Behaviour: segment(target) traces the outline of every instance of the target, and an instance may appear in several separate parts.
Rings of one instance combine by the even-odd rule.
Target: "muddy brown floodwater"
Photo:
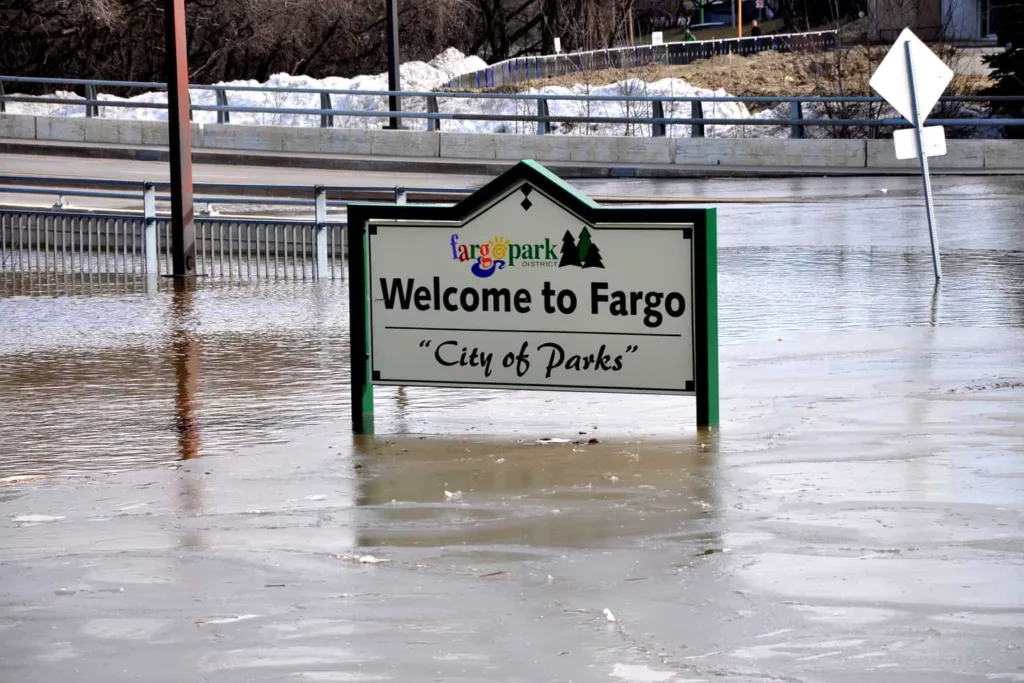
[[[354,439],[348,427],[346,283],[200,283],[194,291],[148,290],[143,282],[24,280],[0,273],[0,681],[672,681],[1024,681],[1024,179],[936,178],[937,207],[946,279],[935,289],[917,181],[904,178],[578,183],[587,192],[759,197],[773,202],[722,205],[719,216],[722,426],[716,433],[695,430],[693,399],[495,391],[378,389],[378,437]]]

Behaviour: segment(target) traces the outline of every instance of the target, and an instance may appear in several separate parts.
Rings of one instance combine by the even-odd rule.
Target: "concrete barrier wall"
[[[983,164],[985,169],[1017,169],[1024,168],[1024,140],[992,140],[980,141],[983,155]]]
[[[942,156],[929,157],[929,167],[936,169],[954,168],[963,169],[984,169],[984,141],[958,140],[946,140],[947,154]],[[894,142],[890,139],[867,140],[867,166],[877,168],[919,168],[920,162],[917,158],[898,160],[895,156]],[[1024,166],[1024,158],[1019,158],[1018,164]]]
[[[929,167],[936,169],[1024,169],[1024,140],[954,140],[946,140],[947,153],[943,156],[929,157]],[[867,166],[874,168],[919,168],[919,159],[896,160],[892,140],[868,140]]]
[[[700,165],[750,166],[862,167],[866,166],[866,149],[864,140],[816,140],[778,139],[677,139],[675,164]]]
[[[167,124],[163,122],[61,117],[35,117],[12,115],[5,115],[0,119],[11,118],[34,119],[35,139],[42,140],[106,144],[127,144],[149,146],[168,146],[169,141]],[[193,146],[203,147],[203,124],[192,123],[191,130]]]
[[[35,117],[14,115],[0,114],[0,138],[13,139],[36,139],[36,122]]]
[[[915,160],[896,160],[892,140],[710,139],[446,133],[441,132],[275,127],[192,123],[193,148],[364,156],[437,158],[511,161],[530,158],[543,162],[595,162],[618,166],[649,164],[736,167],[811,167],[830,168],[913,169],[919,163]],[[167,125],[163,122],[0,114],[0,138],[163,147],[168,145]],[[948,140],[947,155],[929,160],[935,169],[1024,169],[1024,140]]]
[[[605,136],[533,136],[527,135],[440,133],[440,156],[445,158],[515,160],[530,158],[539,161],[563,161],[598,162],[614,164],[671,164],[677,140],[670,138],[609,137]]]

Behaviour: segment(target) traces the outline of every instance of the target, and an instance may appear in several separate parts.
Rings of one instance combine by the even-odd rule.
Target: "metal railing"
[[[755,37],[682,42],[676,41],[655,45],[645,45],[550,55],[521,57],[501,61],[480,70],[461,75],[447,82],[446,87],[456,89],[502,87],[518,83],[585,71],[607,69],[639,67],[650,64],[683,65],[720,55],[733,54],[746,56],[768,51],[784,52],[834,49],[837,44],[837,31],[828,31],[770,35]]]
[[[172,273],[170,223],[166,217],[131,217],[114,213],[89,213],[0,209],[0,271],[25,274],[48,273],[63,275],[89,274],[166,275]],[[320,226],[303,221],[199,218],[195,220],[198,275],[226,278],[313,279],[341,277],[342,225]],[[325,270],[320,270],[318,234],[323,229],[327,251]]]
[[[52,208],[0,207],[0,270],[24,275],[46,273],[70,276],[86,274],[165,275],[172,273],[170,218],[157,214],[157,202],[169,199],[156,188],[167,188],[167,183],[80,179],[75,184],[97,186],[104,189],[85,189],[62,186],[64,179],[5,176],[0,177],[0,193],[57,197]],[[313,219],[239,216],[200,217],[195,220],[197,273],[202,276],[223,278],[305,280],[343,277],[346,252],[345,221],[338,216],[328,217],[328,209],[346,207],[348,200],[328,200],[328,192],[357,194],[362,198],[388,199],[403,203],[411,190],[419,196],[461,197],[472,191],[468,189],[377,187],[361,188],[318,186],[241,186],[226,184],[200,184],[215,194],[195,196],[196,205],[252,205],[313,209]],[[91,211],[67,206],[67,197],[141,200],[141,209]],[[38,186],[7,183],[32,182]],[[229,193],[244,190],[249,196]],[[294,196],[303,191],[308,198]]]
[[[672,135],[705,137],[707,126],[731,125],[789,127],[791,137],[804,137],[808,127],[834,128],[855,127],[893,128],[911,125],[903,118],[821,117],[820,110],[827,107],[856,112],[868,105],[880,105],[883,101],[880,97],[692,96],[654,95],[641,92],[617,95],[515,94],[460,92],[339,90],[226,85],[192,86],[196,92],[214,91],[216,104],[191,104],[192,112],[216,112],[218,123],[231,123],[231,114],[270,114],[303,117],[309,126],[334,127],[343,116],[371,121],[396,117],[409,126],[439,132],[443,121],[493,122],[526,124],[539,135],[552,133],[554,124],[586,126],[625,124],[639,129],[641,135],[659,136]],[[55,104],[82,110],[84,117],[100,117],[107,108],[166,109],[167,103],[98,99],[99,88],[167,88],[161,83],[0,76],[0,111],[7,102]],[[90,95],[84,99],[4,94],[2,83],[80,86]],[[233,105],[228,94],[242,92],[308,96],[311,107]],[[515,113],[498,113],[443,111],[442,100],[500,100],[512,103]],[[727,103],[783,106],[788,116],[733,118],[714,115]],[[1024,126],[1024,119],[998,118],[934,118],[929,118],[925,124],[968,127]],[[1024,96],[952,96],[939,99],[945,104],[1024,102]],[[335,109],[332,98],[336,97],[375,98],[380,109]],[[578,112],[589,112],[592,106],[611,103],[618,106],[622,116],[595,116],[552,112],[556,105]],[[407,105],[420,98],[423,110],[387,112],[386,97],[397,93]]]

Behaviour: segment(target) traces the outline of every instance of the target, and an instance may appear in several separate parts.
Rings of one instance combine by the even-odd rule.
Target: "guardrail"
[[[217,112],[217,123],[231,123],[231,114],[270,114],[308,116],[313,126],[318,118],[320,127],[335,127],[336,117],[349,117],[375,120],[395,117],[407,122],[424,121],[427,131],[440,131],[443,121],[485,121],[532,124],[537,135],[551,134],[555,123],[587,126],[625,124],[645,127],[644,132],[654,137],[671,135],[670,126],[686,126],[690,137],[705,137],[707,125],[788,126],[792,138],[804,138],[807,127],[841,128],[854,126],[888,128],[910,125],[904,118],[831,118],[818,116],[816,111],[829,106],[842,110],[884,102],[880,97],[797,97],[675,96],[638,93],[622,95],[513,94],[457,92],[317,89],[225,85],[191,86],[195,91],[214,91],[217,105],[191,104],[190,111]],[[86,118],[100,117],[106,108],[148,109],[166,109],[167,103],[98,99],[99,88],[167,88],[161,83],[0,76],[0,112],[5,111],[7,102],[57,104],[80,109]],[[408,102],[411,97],[425,100],[424,110],[392,112],[386,110],[333,108],[332,96],[384,99],[394,94]],[[232,105],[228,95],[239,92],[307,95],[314,100],[319,99],[319,107],[250,106]],[[88,95],[84,99],[6,94],[3,82],[83,87]],[[712,115],[721,103],[787,105],[788,117],[732,118]],[[441,111],[440,100],[500,100],[514,103],[514,113],[452,112]],[[1024,119],[990,118],[929,118],[926,124],[971,127],[1024,126]],[[604,103],[616,103],[627,116],[597,116],[551,113],[553,105],[568,102],[579,111]],[[940,99],[940,103],[1024,102],[1024,96],[948,96]],[[686,105],[690,116],[681,116],[676,113]]]
[[[0,206],[0,272],[21,274],[165,276],[171,273],[170,221],[166,212],[158,212],[157,202],[169,201],[168,181],[142,182],[111,179],[0,175],[0,194],[26,195],[55,198],[50,209],[20,206]],[[310,210],[308,217],[200,216],[196,218],[197,272],[200,276],[252,279],[336,279],[344,277],[344,261],[347,257],[346,218],[328,211],[342,209],[355,200],[404,203],[410,200],[430,203],[457,202],[477,189],[416,186],[263,185],[224,183],[195,183],[194,206],[200,212],[203,205],[248,205]],[[135,200],[138,208],[91,210],[69,206],[68,197]]]
[[[169,188],[169,183],[87,179],[76,179],[70,183],[104,188],[94,189],[64,186],[69,180],[26,176],[0,176],[0,193],[57,197],[51,210],[19,207],[0,208],[0,270],[24,275],[48,273],[62,275],[106,274],[121,275],[168,275],[171,271],[171,242],[169,217],[157,213],[157,202],[170,199],[156,190]],[[300,218],[259,218],[240,216],[204,217],[196,218],[197,271],[200,276],[253,279],[336,279],[344,276],[343,261],[346,256],[345,221],[329,217],[327,209],[345,207],[350,200],[328,199],[329,193],[356,195],[360,198],[405,202],[408,196],[460,198],[473,189],[325,186],[278,186],[219,184],[196,184],[208,193],[194,196],[194,204],[246,204],[313,208],[312,220]],[[138,210],[70,210],[65,200],[70,196],[104,199],[132,199],[142,202]]]
[[[702,41],[676,41],[655,45],[645,45],[542,56],[519,57],[498,62],[484,69],[461,75],[447,82],[447,87],[456,89],[501,87],[523,82],[590,70],[637,67],[650,64],[683,65],[720,55],[735,54],[746,56],[768,51],[784,52],[834,49],[837,44],[837,31],[831,31],[768,35],[756,37],[722,39]]]

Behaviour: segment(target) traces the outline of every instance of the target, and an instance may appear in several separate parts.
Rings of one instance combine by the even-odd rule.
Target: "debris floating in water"
[[[462,499],[463,493],[460,491],[450,492],[452,491],[445,490],[444,492],[446,501],[457,501]]]
[[[0,478],[0,484],[7,485],[15,485],[17,484],[33,482],[44,478],[44,475],[38,474],[34,475],[16,475]]]
[[[205,624],[218,625],[227,624],[259,618],[260,615],[254,614],[244,614],[240,615],[206,620],[197,620],[194,622],[197,627]]]
[[[12,522],[23,524],[35,524],[48,523],[60,521],[65,519],[66,515],[62,516],[58,516],[35,514],[25,514],[21,515],[13,516]]]
[[[370,555],[342,554],[344,555],[337,555],[336,558],[343,561],[362,564],[380,564],[390,562],[390,560]]]
[[[603,614],[608,622],[618,622],[615,616],[609,608],[604,608]]]

